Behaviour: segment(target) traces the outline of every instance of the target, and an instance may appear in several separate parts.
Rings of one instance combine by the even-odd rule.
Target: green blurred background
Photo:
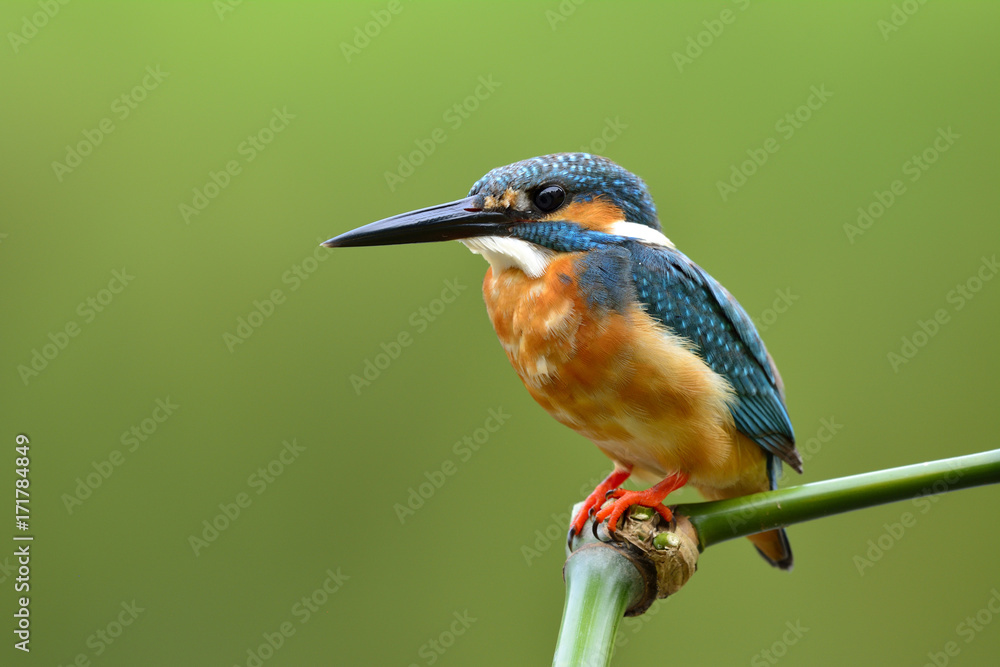
[[[455,243],[328,252],[316,242],[383,216],[458,198],[489,168],[540,154],[584,149],[609,156],[649,182],[667,235],[732,291],[756,320],[783,374],[807,473],[786,485],[995,448],[1000,286],[994,259],[999,248],[997,6],[995,2],[711,3],[544,2],[540,3],[40,2],[3,3],[0,257],[2,350],[3,478],[13,487],[15,434],[31,438],[32,652],[13,649],[13,542],[0,550],[5,665],[478,665],[549,664],[563,603],[561,536],[568,509],[610,466],[592,444],[554,422],[529,398],[497,344],[478,291],[486,264]],[[713,547],[686,591],[623,627],[616,664],[995,664],[1000,646],[1000,538],[994,515],[998,489],[982,488],[927,501],[881,507],[791,528],[797,566],[791,575],[770,570],[744,540]],[[491,409],[506,416],[498,429],[485,431]]]

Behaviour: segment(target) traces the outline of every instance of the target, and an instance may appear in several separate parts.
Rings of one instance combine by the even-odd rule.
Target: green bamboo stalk
[[[896,501],[1000,482],[1000,449],[985,452],[857,475],[720,501],[679,505],[673,512],[688,517],[697,530],[702,549],[723,541],[801,522]]]
[[[676,517],[687,517],[696,530],[701,549],[727,540],[822,517],[896,501],[1000,482],[1000,453],[1000,449],[986,452],[857,475],[727,500],[679,505],[673,509]],[[553,665],[560,667],[605,667],[610,664],[615,634],[625,611],[633,607],[644,594],[642,575],[630,559],[613,547],[592,540],[589,521],[584,530],[585,539],[576,538],[564,570],[567,594]]]
[[[644,588],[644,582],[635,566],[623,555],[612,547],[592,541],[587,525],[588,544],[577,548],[567,560],[564,570],[566,586],[566,600],[553,663],[553,667],[607,667],[610,663],[617,629],[627,609],[637,602]]]
[[[568,557],[563,570],[566,587],[566,596],[553,667],[606,667],[610,665],[614,641],[620,623],[626,611],[638,602],[645,588],[645,581],[634,564],[612,545],[599,540],[592,534],[592,518],[568,546]],[[571,517],[581,510],[582,502],[571,509]]]

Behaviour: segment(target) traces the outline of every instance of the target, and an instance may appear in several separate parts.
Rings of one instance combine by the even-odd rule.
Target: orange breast
[[[721,488],[735,484],[751,468],[762,471],[764,458],[754,443],[737,436],[728,407],[733,395],[727,382],[713,371],[678,338],[655,322],[635,303],[619,312],[590,305],[580,289],[577,266],[581,253],[557,256],[542,276],[533,279],[516,269],[507,269],[494,276],[492,268],[486,274],[483,290],[489,315],[510,361],[535,400],[557,420],[590,439],[613,460],[633,467],[636,475],[654,482],[677,470],[688,474],[693,484]]]

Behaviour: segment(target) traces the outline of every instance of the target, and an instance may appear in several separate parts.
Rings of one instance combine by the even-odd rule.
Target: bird
[[[571,522],[568,538],[580,533],[591,516],[614,538],[622,514],[634,504],[652,508],[669,523],[673,512],[662,503],[670,493],[689,484],[711,501],[775,489],[785,463],[801,474],[802,464],[785,402],[783,381],[750,316],[724,287],[679,250],[664,234],[650,192],[643,180],[607,158],[587,153],[558,153],[531,158],[492,169],[477,181],[462,199],[389,217],[338,235],[322,244],[330,249],[457,240],[489,263],[482,286],[488,315],[510,362],[533,399],[557,420],[593,442],[613,463],[613,471],[589,494]],[[794,561],[786,532],[781,528],[748,537],[766,562],[790,571]],[[625,490],[621,485],[632,476],[650,485],[646,490]]]

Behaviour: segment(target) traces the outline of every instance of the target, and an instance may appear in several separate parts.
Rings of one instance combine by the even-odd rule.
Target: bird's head
[[[606,158],[584,153],[561,153],[533,158],[493,169],[475,183],[465,199],[397,215],[347,232],[325,242],[326,247],[348,247],[458,240],[490,261],[495,274],[509,267],[517,268],[532,276],[540,275],[556,253],[587,251],[600,244],[632,239],[660,245],[671,245],[661,232],[654,204],[645,184],[641,179]]]

